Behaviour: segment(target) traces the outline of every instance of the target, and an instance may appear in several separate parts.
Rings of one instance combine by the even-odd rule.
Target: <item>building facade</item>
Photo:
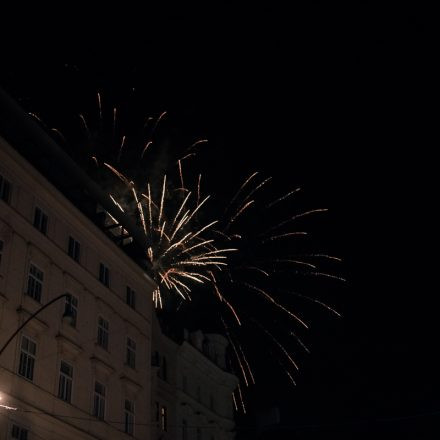
[[[238,381],[225,367],[225,351],[228,341],[220,335],[186,332],[180,341],[163,333],[153,309],[152,294],[156,286],[146,272],[141,233],[128,219],[120,216],[80,171],[63,157],[63,153],[27,115],[0,90],[0,440],[119,440],[132,438],[142,440],[227,440],[235,438],[231,395]],[[64,180],[72,180],[78,198],[65,191]],[[46,176],[45,167],[32,158],[40,158],[55,174]],[[22,325],[21,331],[8,342],[11,337]]]
[[[16,328],[43,305],[61,294],[70,294],[49,306],[28,323],[7,347],[0,357],[0,430],[0,440],[67,439],[150,439],[151,389],[151,293],[155,286],[146,273],[40,174],[4,140],[0,138],[0,347]],[[69,313],[63,316],[67,305]]]
[[[231,440],[235,438],[232,393],[237,386],[237,378],[226,370],[225,353],[228,342],[223,336],[216,334],[204,334],[201,330],[190,333],[184,329],[183,338],[170,337],[162,329],[157,319],[154,316],[152,328],[153,332],[152,345],[152,419],[155,423],[153,438],[157,440]]]

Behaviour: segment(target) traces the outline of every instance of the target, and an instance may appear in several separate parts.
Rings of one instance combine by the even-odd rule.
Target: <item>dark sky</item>
[[[14,96],[24,98],[23,104],[63,108],[63,102],[77,102],[98,90],[111,90],[116,100],[127,94],[127,88],[134,87],[145,103],[147,112],[169,111],[170,127],[183,137],[208,137],[215,156],[211,179],[220,183],[228,169],[227,185],[256,168],[276,177],[281,185],[301,184],[312,202],[332,209],[322,233],[328,235],[327,245],[345,260],[343,271],[350,281],[335,300],[344,314],[343,320],[324,319],[312,333],[312,355],[305,361],[296,390],[283,391],[274,384],[275,394],[269,376],[257,398],[260,406],[272,404],[280,406],[284,425],[309,427],[297,432],[298,438],[320,438],[326,431],[350,438],[350,433],[409,432],[432,430],[440,410],[435,297],[438,289],[429,285],[427,276],[433,268],[419,244],[430,240],[425,219],[434,208],[429,206],[428,188],[432,182],[432,168],[426,155],[426,117],[430,30],[421,11],[363,3],[337,6],[315,1],[289,10],[285,6],[239,7],[217,2],[213,6],[169,11],[141,10],[104,11],[96,17],[80,11],[59,13],[58,19],[43,21],[48,36],[21,20],[14,31],[20,50],[8,50],[1,81]],[[429,413],[414,419],[407,416]],[[242,423],[253,425],[252,417]]]

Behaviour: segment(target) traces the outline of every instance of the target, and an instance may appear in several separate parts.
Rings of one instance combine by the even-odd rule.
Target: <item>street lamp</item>
[[[26,324],[34,318],[42,311],[50,305],[62,298],[66,297],[68,300],[63,317],[73,317],[72,309],[71,304],[71,294],[65,293],[56,297],[41,307],[24,321],[24,323],[13,333],[0,350],[0,356],[7,347],[18,333],[26,326]]]

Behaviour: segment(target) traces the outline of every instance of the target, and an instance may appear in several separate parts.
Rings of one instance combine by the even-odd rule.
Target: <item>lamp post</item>
[[[71,301],[71,294],[65,293],[56,297],[41,307],[24,321],[22,325],[20,325],[18,329],[13,333],[0,350],[0,356],[7,347],[18,333],[26,326],[26,324],[34,318],[42,311],[52,304],[60,299],[65,297],[70,298],[66,308],[65,312],[62,316],[72,316]]]

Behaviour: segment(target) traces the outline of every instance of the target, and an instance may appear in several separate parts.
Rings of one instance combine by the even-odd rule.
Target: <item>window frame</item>
[[[127,399],[124,399],[124,432],[130,436],[134,436],[135,424],[135,402],[131,400]],[[130,408],[127,408],[127,403],[129,404]]]
[[[97,330],[98,328],[97,337],[97,345],[104,349],[108,352],[109,342],[109,321],[102,316],[103,315],[99,315],[98,317],[98,321]]]
[[[10,435],[10,439],[13,440],[28,440],[28,434],[29,432],[27,428],[25,428],[18,424],[14,421],[12,421],[11,424]],[[14,431],[15,429],[19,431],[17,433],[18,435],[19,436],[15,436]]]
[[[73,384],[73,372],[74,368],[72,364],[66,361],[62,360],[60,362],[59,374],[58,391],[58,398],[70,404],[72,400]],[[71,371],[70,375],[62,370],[63,364],[67,366]]]
[[[6,204],[10,204],[11,200],[12,188],[12,183],[2,174],[0,174],[0,200],[3,200]]]
[[[39,206],[35,206],[34,211],[34,213],[33,226],[42,233],[42,234],[47,235],[48,225],[49,218],[45,211],[42,210]]]
[[[132,338],[128,336],[126,338],[126,365],[133,369],[137,368],[136,367],[136,341]]]
[[[134,310],[136,309],[136,291],[131,288],[131,287],[127,285],[126,288],[126,304]]]
[[[110,273],[109,267],[104,264],[105,263],[100,262],[99,271],[99,281],[104,285],[109,288],[110,286],[110,277],[109,273]]]
[[[106,386],[101,382],[94,380],[93,408],[92,415],[100,420],[105,420],[106,402]],[[102,386],[103,393],[97,390],[97,385]]]
[[[26,335],[22,334],[20,340],[20,353],[18,369],[18,375],[32,382],[33,382],[34,376],[37,353],[37,342],[31,338]],[[33,344],[34,348],[33,352],[27,348],[23,347],[25,338],[27,340],[29,348],[29,343]]]
[[[27,281],[27,286],[25,292],[25,294],[36,301],[41,304],[42,300],[43,289],[44,281],[44,271],[37,265],[30,261],[29,263]],[[37,271],[41,273],[41,280],[37,275],[32,273],[32,268],[36,269]],[[32,283],[30,282],[32,278]],[[36,287],[39,286],[39,288]]]
[[[80,263],[81,253],[81,243],[73,237],[74,236],[69,235],[68,242],[68,246],[67,253],[72,259],[78,263]]]
[[[78,297],[74,295],[69,292],[66,292],[68,296],[66,296],[65,301],[65,313],[70,308],[71,319],[69,325],[74,328],[76,328],[77,323],[78,311]]]

